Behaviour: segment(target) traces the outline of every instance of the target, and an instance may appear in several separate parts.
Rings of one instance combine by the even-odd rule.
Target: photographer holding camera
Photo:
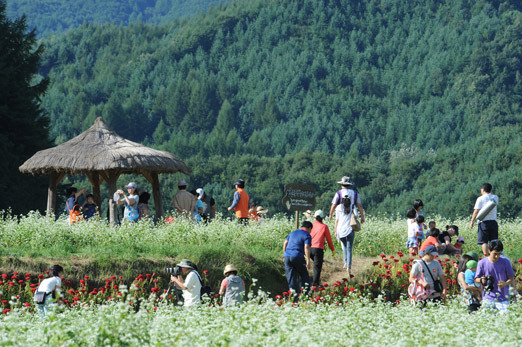
[[[514,278],[514,272],[509,259],[502,257],[503,245],[500,240],[493,240],[488,242],[487,246],[489,251],[489,256],[479,261],[475,278],[475,282],[480,283],[484,285],[483,300],[483,308],[498,310],[501,312],[506,312],[508,308],[510,295],[509,291],[509,287]]]
[[[181,274],[177,274],[175,270],[171,276],[171,280],[176,286],[182,290],[184,302],[184,307],[190,307],[196,305],[200,303],[202,283],[201,277],[197,271],[196,265],[189,260],[184,259],[177,265],[181,270]]]

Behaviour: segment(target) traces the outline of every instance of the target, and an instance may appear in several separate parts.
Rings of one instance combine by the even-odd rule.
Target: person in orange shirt
[[[228,211],[234,210],[236,214],[237,219],[243,224],[247,224],[249,219],[249,196],[244,189],[245,181],[239,178],[234,184],[236,191],[234,194],[234,198],[232,204],[228,209]]]
[[[325,213],[321,210],[317,210],[314,214],[315,221],[311,232],[312,243],[311,244],[311,252],[310,256],[314,263],[313,268],[313,272],[314,270],[312,285],[318,287],[316,286],[320,286],[320,276],[321,274],[324,256],[325,238],[328,243],[328,245],[334,256],[335,252],[334,246],[332,242],[331,235],[330,231],[327,225],[322,222],[325,217]]]
[[[424,256],[425,252],[424,252],[427,246],[432,245],[436,247],[438,251],[438,249],[442,248],[442,247],[438,239],[439,233],[440,235],[440,230],[436,228],[431,231],[429,235],[426,239],[422,244],[419,251],[419,255]]]

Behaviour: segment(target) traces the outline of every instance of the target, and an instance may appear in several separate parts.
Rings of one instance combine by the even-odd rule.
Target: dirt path
[[[321,275],[321,282],[332,283],[347,277],[347,271],[343,267],[343,261],[336,256],[335,259],[325,259]],[[354,256],[352,260],[352,272],[356,278],[361,277],[361,274],[372,265],[373,261],[378,260],[376,257],[356,257]],[[312,276],[314,270],[310,270],[310,275]]]

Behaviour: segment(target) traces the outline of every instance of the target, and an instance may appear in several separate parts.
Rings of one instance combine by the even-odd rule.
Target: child
[[[423,257],[425,249],[430,245],[432,245],[439,249],[441,248],[441,244],[439,243],[438,238],[440,231],[439,229],[435,228],[421,245],[419,250],[419,254]]]
[[[416,211],[412,208],[407,211],[407,215],[408,221],[407,219],[408,237],[406,247],[409,248],[410,255],[414,255],[413,256],[417,255],[418,251],[418,246],[419,244],[417,239],[418,225],[415,220],[416,216]]]
[[[83,206],[83,214],[85,219],[87,220],[94,216],[97,207],[94,201],[94,197],[91,193],[86,196],[86,201]]]
[[[427,236],[430,236],[432,229],[433,231],[436,227],[436,222],[434,221],[430,221],[428,225],[429,227],[429,231]]]
[[[417,243],[420,244],[422,243],[425,238],[424,231],[423,231],[425,227],[424,220],[425,220],[423,215],[418,215],[415,220],[416,221],[417,229],[418,229],[416,234],[417,238]]]
[[[464,237],[460,236],[457,239],[456,243],[454,245],[455,248],[459,250],[458,254],[462,254],[462,248],[465,241]]]
[[[224,272],[225,279],[222,281],[219,294],[223,297],[223,306],[229,306],[234,305],[242,303],[245,289],[244,281],[237,275],[238,271],[231,263],[225,267]]]
[[[469,260],[466,264],[466,266],[467,270],[466,270],[464,275],[466,284],[471,285],[469,286],[479,287],[480,289],[481,285],[480,284],[475,282],[475,277],[478,263],[474,260]],[[477,300],[481,301],[481,295],[477,296],[476,297],[476,293],[474,296]]]

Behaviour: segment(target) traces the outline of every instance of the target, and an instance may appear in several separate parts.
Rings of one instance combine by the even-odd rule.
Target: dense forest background
[[[193,169],[188,188],[205,187],[216,199],[221,212],[230,204],[233,182],[240,177],[246,180],[248,193],[272,212],[281,212],[284,183],[308,183],[318,187],[318,208],[327,209],[341,175],[350,175],[355,182],[369,214],[404,214],[415,198],[424,199],[426,213],[450,216],[469,215],[484,180],[490,182],[501,199],[500,213],[504,217],[522,216],[522,148],[521,131],[522,65],[522,3],[515,0],[410,0],[320,1],[236,0],[178,20],[162,20],[160,15],[132,16],[115,24],[111,10],[124,3],[135,5],[160,1],[106,1],[105,13],[91,12],[93,18],[77,27],[42,39],[45,49],[39,73],[51,81],[41,104],[50,119],[50,136],[57,145],[87,129],[99,115],[122,136],[178,155]],[[38,14],[32,23],[46,20],[45,31],[57,33],[79,22],[80,15],[59,15],[70,24],[64,25]],[[163,175],[161,179],[165,205],[170,206],[178,175]],[[147,186],[141,177],[122,177],[121,182],[132,179]],[[19,4],[15,13],[32,2],[8,1]],[[79,177],[71,177],[64,183],[78,183]],[[163,14],[173,12],[163,6]]]

